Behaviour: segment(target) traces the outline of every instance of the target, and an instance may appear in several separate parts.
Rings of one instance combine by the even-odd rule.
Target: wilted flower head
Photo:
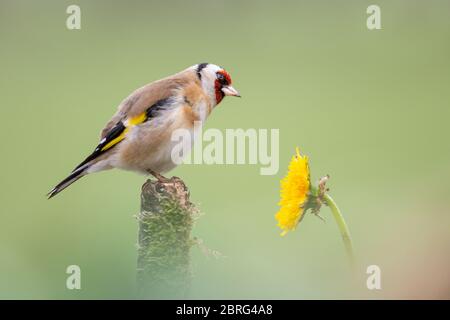
[[[280,208],[275,217],[278,221],[278,225],[283,231],[281,235],[285,235],[289,231],[294,230],[304,214],[311,186],[310,181],[310,175],[308,163],[308,158],[305,156],[302,157],[298,148],[296,150],[296,154],[291,160],[286,177],[281,180],[281,186],[280,195],[281,199],[279,203]]]

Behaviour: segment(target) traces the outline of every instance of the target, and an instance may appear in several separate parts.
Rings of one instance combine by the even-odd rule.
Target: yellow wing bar
[[[120,134],[120,135],[111,140],[105,145],[101,148],[102,153],[103,152],[109,149],[114,146],[125,138],[126,133],[134,126],[135,126],[144,122],[147,120],[147,116],[145,112],[144,113],[129,119],[125,122],[125,127],[121,133]]]

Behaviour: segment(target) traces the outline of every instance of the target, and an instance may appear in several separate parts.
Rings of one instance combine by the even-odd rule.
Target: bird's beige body
[[[102,138],[114,123],[123,118],[128,118],[136,116],[143,112],[145,108],[162,99],[169,97],[174,97],[173,105],[167,110],[162,111],[158,117],[138,126],[131,128],[123,141],[110,151],[107,157],[101,157],[87,169],[89,173],[100,171],[112,168],[117,168],[139,172],[145,174],[150,170],[160,173],[168,172],[176,166],[171,155],[173,147],[176,141],[172,141],[172,133],[178,129],[186,129],[193,133],[195,121],[204,122],[211,112],[213,104],[209,96],[204,93],[200,81],[195,74],[194,70],[188,69],[183,72],[147,85],[135,91],[121,103],[117,112],[102,131]]]

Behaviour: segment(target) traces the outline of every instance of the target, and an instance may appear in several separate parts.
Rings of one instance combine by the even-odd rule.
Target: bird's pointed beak
[[[224,86],[221,90],[226,96],[230,96],[241,97],[241,96],[238,91],[231,86]]]

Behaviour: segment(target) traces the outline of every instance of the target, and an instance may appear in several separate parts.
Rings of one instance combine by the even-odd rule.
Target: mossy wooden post
[[[173,177],[167,182],[153,181],[149,180],[142,186],[141,201],[141,209],[138,219],[139,226],[138,241],[137,284],[139,297],[148,299],[157,298],[186,298],[190,286],[191,278],[190,252],[193,242],[191,235],[195,211],[195,207],[189,200],[189,192],[183,181],[177,177]]]

